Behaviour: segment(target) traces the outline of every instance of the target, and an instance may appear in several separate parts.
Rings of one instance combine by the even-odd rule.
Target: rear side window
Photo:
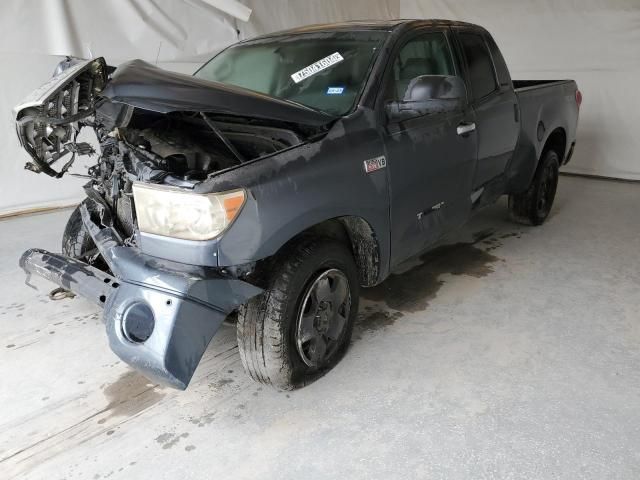
[[[411,80],[421,75],[455,75],[452,58],[446,37],[443,33],[430,33],[416,37],[405,44],[400,50],[393,64],[392,77],[390,83],[390,89],[387,94],[387,99],[402,100],[406,90]]]
[[[497,45],[491,36],[487,36],[486,39],[492,56],[499,82],[501,86],[507,86],[511,84],[511,78],[505,61]]]
[[[473,93],[473,98],[477,100],[493,92],[497,87],[492,60],[483,38],[480,35],[468,33],[460,33],[459,37],[467,62],[468,67],[469,79]]]

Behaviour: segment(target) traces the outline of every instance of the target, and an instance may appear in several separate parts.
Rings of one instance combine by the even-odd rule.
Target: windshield
[[[368,71],[387,32],[374,31],[302,34],[268,38],[231,46],[216,56],[195,73],[196,77],[218,82],[235,85],[274,97],[299,103],[315,109],[335,115],[344,115],[352,109],[364,85]]]

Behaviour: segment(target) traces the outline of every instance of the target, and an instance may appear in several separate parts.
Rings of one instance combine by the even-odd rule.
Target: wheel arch
[[[544,143],[538,160],[538,164],[548,150],[554,150],[558,154],[561,166],[562,165],[567,149],[567,137],[565,129],[562,127],[557,127],[548,135]]]
[[[363,217],[348,215],[328,219],[308,227],[295,235],[284,244],[273,257],[277,258],[278,255],[287,250],[294,244],[305,238],[312,236],[328,238],[343,242],[348,245],[353,255],[358,270],[361,286],[368,287],[379,283],[379,278],[381,274],[381,252],[379,243],[373,227]]]

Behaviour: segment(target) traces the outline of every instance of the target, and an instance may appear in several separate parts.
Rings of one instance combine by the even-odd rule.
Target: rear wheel
[[[549,214],[554,201],[557,188],[559,172],[559,158],[557,153],[553,150],[549,150],[544,153],[530,186],[526,191],[520,194],[513,194],[509,196],[509,206],[511,218],[516,222],[532,225],[540,225],[545,221]]]
[[[241,308],[238,315],[237,332],[239,351],[244,368],[254,380],[288,390],[307,384],[333,367],[340,359],[348,347],[358,307],[359,286],[357,269],[350,250],[338,241],[326,239],[307,239],[290,249],[271,275],[265,292]]]

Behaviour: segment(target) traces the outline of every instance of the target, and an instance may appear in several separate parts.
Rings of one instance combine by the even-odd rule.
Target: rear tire
[[[519,223],[531,225],[540,225],[545,221],[549,214],[554,200],[557,188],[559,172],[559,155],[553,150],[547,150],[539,164],[533,179],[528,189],[524,192],[520,194],[513,194],[509,195],[508,203],[511,219]]]
[[[304,386],[331,369],[344,354],[350,342],[354,322],[357,314],[359,289],[358,272],[351,251],[342,243],[329,239],[305,239],[288,250],[275,265],[274,271],[270,274],[266,290],[239,309],[237,327],[237,336],[240,355],[244,367],[249,376],[256,381],[286,390]]]

